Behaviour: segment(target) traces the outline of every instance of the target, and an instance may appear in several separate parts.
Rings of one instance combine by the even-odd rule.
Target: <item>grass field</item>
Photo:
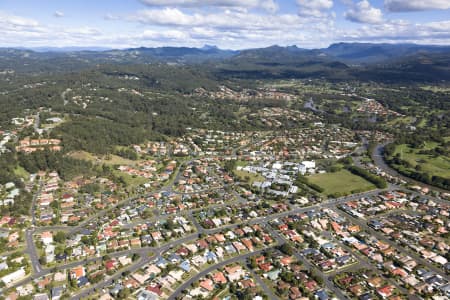
[[[424,172],[428,172],[431,176],[435,175],[440,176],[446,178],[450,178],[450,158],[442,155],[437,157],[434,157],[430,155],[422,154],[417,154],[421,150],[427,150],[435,148],[437,145],[437,143],[431,142],[426,142],[424,148],[420,149],[413,149],[405,144],[399,145],[396,149],[394,155],[400,152],[401,159],[408,161],[411,165],[415,166],[419,164]]]
[[[324,189],[323,195],[340,194],[345,195],[356,191],[360,192],[369,190],[377,188],[373,184],[360,177],[353,174],[346,170],[342,170],[334,173],[317,174],[309,176],[308,177],[309,182],[317,185]]]
[[[256,181],[257,182],[261,182],[265,180],[261,175],[257,174],[250,173],[245,171],[239,171],[235,170],[234,173],[239,179],[241,181],[246,181],[250,184],[252,184]],[[248,179],[248,180],[246,179],[247,177]]]
[[[17,166],[15,170],[14,171],[15,174],[20,177],[26,180],[28,179],[30,174],[22,167],[21,166]]]
[[[396,118],[391,120],[387,122],[388,125],[393,126],[405,124],[411,124],[413,119],[412,117],[398,117]]]
[[[98,157],[87,152],[83,151],[76,151],[69,154],[72,157],[77,159],[86,160],[90,161],[94,163],[103,163],[109,165],[135,165],[140,161],[135,161],[123,158],[119,156],[115,155],[110,155],[109,158],[111,159],[106,159],[106,157]]]
[[[124,181],[126,182],[127,186],[136,187],[146,183],[150,180],[143,177],[137,176],[133,176],[126,173],[122,172],[118,170],[114,170],[113,173],[117,176],[123,177]]]
[[[423,86],[421,87],[423,90],[427,90],[435,92],[450,92],[450,87],[431,86]]]

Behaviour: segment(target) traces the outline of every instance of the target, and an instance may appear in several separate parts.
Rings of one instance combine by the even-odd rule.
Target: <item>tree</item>
[[[250,265],[251,269],[256,269],[258,265],[257,265],[255,257],[251,257],[250,260]]]
[[[58,231],[54,236],[53,238],[56,243],[64,243],[67,237],[65,232],[61,231]]]
[[[294,250],[288,243],[284,243],[284,244],[280,246],[280,251],[281,251],[285,254],[291,256],[289,255],[293,255],[294,251]]]
[[[129,288],[124,288],[120,290],[118,294],[118,298],[121,299],[126,299],[130,296],[131,292]]]

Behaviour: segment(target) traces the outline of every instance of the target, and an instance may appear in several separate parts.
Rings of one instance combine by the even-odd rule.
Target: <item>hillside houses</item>
[[[19,141],[19,145],[17,146],[16,147],[16,151],[21,152],[27,153],[31,153],[37,151],[41,151],[47,149],[51,150],[52,151],[60,151],[62,150],[62,146],[60,146],[61,142],[61,140],[57,139],[34,139],[26,138],[24,139]]]

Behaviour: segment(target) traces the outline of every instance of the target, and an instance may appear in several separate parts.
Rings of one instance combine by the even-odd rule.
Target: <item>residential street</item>
[[[154,247],[144,247],[108,253],[108,257],[120,257],[126,255],[139,254],[139,259],[111,276],[107,276],[105,280],[88,287],[76,294],[72,299],[82,299],[94,293],[103,289],[120,278],[124,272],[134,272],[143,266],[169,250],[197,238],[201,235],[212,235],[227,229],[234,229],[244,224],[252,225],[258,224],[267,229],[275,240],[278,245],[288,242],[283,236],[278,233],[269,225],[270,221],[292,215],[327,208],[332,208],[374,236],[398,250],[406,253],[423,265],[441,275],[445,276],[444,272],[420,257],[420,256],[390,240],[368,226],[365,221],[359,220],[340,211],[337,206],[346,202],[376,195],[381,192],[397,190],[404,190],[404,188],[391,184],[387,189],[371,191],[328,200],[304,207],[297,207],[290,204],[290,210],[265,216],[257,217],[241,223],[229,224],[213,229],[205,229],[199,224],[194,216],[201,208],[183,211],[180,215],[185,215],[195,228],[195,233],[177,239]],[[74,227],[60,226],[52,226],[34,227],[36,223],[35,217],[36,193],[33,197],[33,204],[31,209],[33,226],[25,231],[25,237],[27,246],[25,251],[30,257],[33,273],[26,278],[15,283],[12,287],[19,286],[48,274],[55,270],[69,269],[82,265],[102,260],[102,257],[91,257],[79,261],[67,262],[51,268],[45,268],[41,266],[34,240],[36,234],[46,231],[64,231],[68,234],[74,234],[80,231],[87,225],[95,222],[112,210],[146,195],[131,197],[121,201],[109,208],[98,212]],[[232,263],[241,262],[245,263],[247,258],[261,253],[266,249],[261,249],[253,252],[246,253],[218,262],[190,278],[175,290],[168,299],[175,299],[196,281],[212,271]],[[315,270],[323,280],[327,289],[333,292],[340,299],[345,299],[345,295],[333,283],[330,279],[332,274],[326,274],[320,271],[299,253],[294,253],[295,257],[311,270]],[[260,286],[270,299],[277,299],[273,293],[256,273],[252,270],[251,272]],[[245,204],[247,200],[234,191],[235,202],[211,205],[209,209],[224,207],[234,203]],[[379,154],[383,145],[378,145],[374,154],[375,161],[380,168],[392,172],[386,165]],[[372,264],[359,254],[355,253],[359,263],[354,267],[372,268]],[[168,216],[155,215],[147,221],[165,220]],[[163,187],[159,191],[168,191],[173,190],[173,180],[170,185]],[[139,223],[132,223],[125,225],[131,228]],[[347,245],[340,245],[351,252],[353,251]],[[180,165],[175,178],[179,178]],[[43,186],[40,182],[38,193]]]

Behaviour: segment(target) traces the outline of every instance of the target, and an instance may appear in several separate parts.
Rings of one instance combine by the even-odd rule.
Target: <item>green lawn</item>
[[[442,155],[435,157],[425,154],[417,154],[421,150],[427,150],[432,149],[438,146],[437,143],[431,142],[426,142],[424,148],[420,149],[413,149],[408,145],[404,144],[397,146],[394,155],[398,153],[400,154],[401,159],[409,162],[414,167],[419,164],[424,172],[428,172],[431,176],[435,175],[440,176],[446,178],[450,178],[450,158]]]
[[[239,171],[235,170],[234,173],[239,179],[241,181],[246,181],[250,184],[252,185],[255,181],[257,182],[261,182],[265,180],[261,175],[257,174],[250,173],[245,171]]]
[[[30,174],[22,167],[21,166],[17,166],[15,170],[14,171],[15,175],[16,175],[26,180],[28,179]]]
[[[450,92],[450,87],[433,86],[423,86],[421,87],[423,90],[427,90],[435,92]]]
[[[118,170],[113,170],[113,173],[117,176],[119,176],[123,177],[125,182],[126,182],[127,186],[136,187],[148,182],[150,180],[143,177],[137,176],[133,176],[126,173],[122,172]]]
[[[398,117],[386,123],[391,126],[406,124],[411,124],[411,123],[413,119],[412,117]]]
[[[344,195],[350,194],[353,192],[360,192],[369,190],[377,188],[373,184],[360,177],[353,174],[346,170],[342,170],[334,173],[317,174],[309,176],[308,177],[309,182],[317,185],[324,189],[323,195],[339,194]]]

